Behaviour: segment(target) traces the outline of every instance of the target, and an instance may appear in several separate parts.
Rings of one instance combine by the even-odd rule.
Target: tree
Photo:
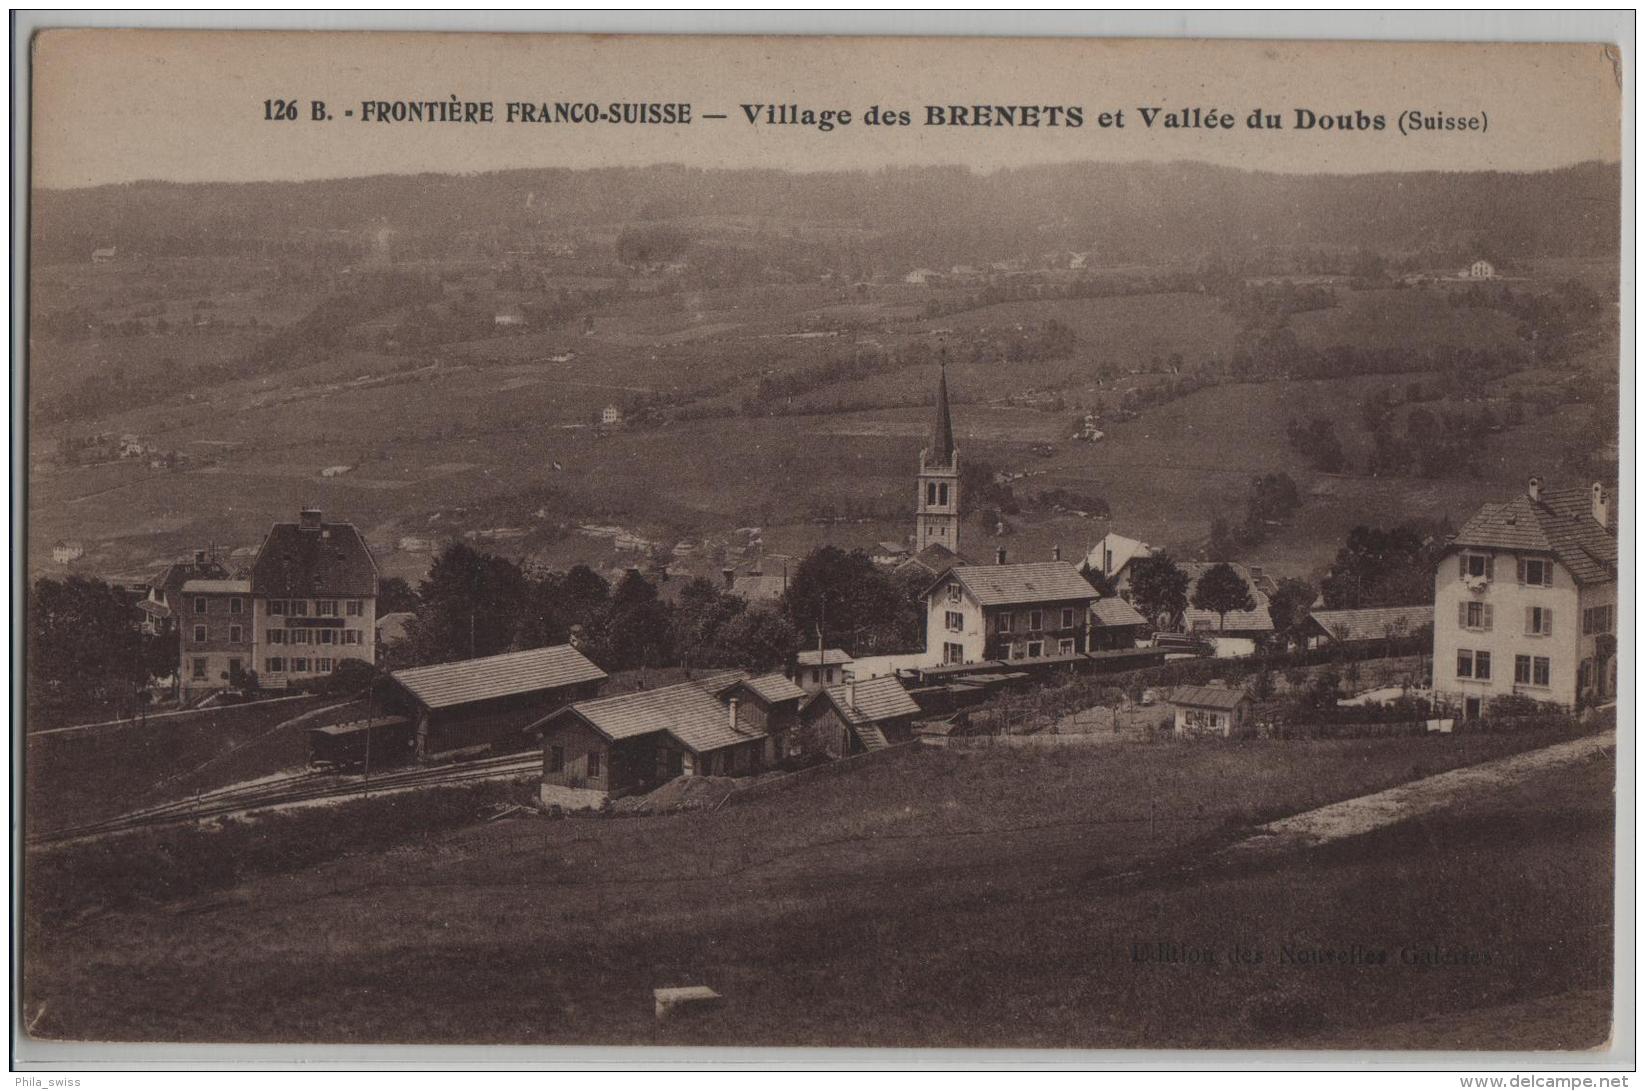
[[[1188,576],[1167,552],[1163,551],[1148,557],[1132,561],[1133,574],[1131,588],[1132,599],[1151,623],[1157,623],[1160,618],[1168,618],[1172,624],[1179,619],[1187,605]]]
[[[416,612],[420,604],[416,592],[403,577],[385,577],[379,580],[376,608],[378,617],[391,613],[402,612]]]
[[[603,625],[597,630],[595,658],[608,668],[625,669],[647,666],[660,666],[673,661],[673,649],[670,642],[670,609],[658,596],[655,586],[636,571],[629,571],[613,592]]]
[[[1359,526],[1352,529],[1345,544],[1339,550],[1321,589],[1327,609],[1342,609],[1420,603],[1431,600],[1436,539],[1419,525],[1409,523],[1391,528]]]
[[[835,546],[823,546],[809,553],[795,569],[784,597],[784,609],[802,641],[809,646],[819,630],[828,646],[840,646],[857,654],[868,649],[891,645],[903,630],[908,609],[905,592],[861,550],[847,552]]]
[[[422,606],[406,629],[410,663],[440,662],[497,654],[514,646],[528,594],[526,577],[514,561],[477,551],[463,543],[454,543],[438,554],[418,592]]]
[[[741,667],[762,674],[786,666],[792,658],[799,642],[798,635],[786,615],[772,605],[758,604],[739,612],[723,623],[715,634],[714,649],[716,661]]]
[[[671,617],[671,641],[683,663],[688,666],[708,666],[741,665],[736,660],[727,658],[719,641],[723,628],[745,610],[746,604],[741,598],[723,591],[708,579],[698,577],[691,580],[681,591]]]
[[[1279,580],[1274,594],[1270,596],[1269,609],[1275,632],[1289,643],[1299,643],[1304,639],[1313,604],[1318,597],[1316,589],[1306,581],[1290,577]]]
[[[135,621],[131,600],[102,580],[72,575],[65,580],[37,579],[29,596],[27,662],[31,701],[80,705],[116,703],[123,707],[135,700],[137,691],[154,675],[177,670],[176,657],[166,661],[153,650],[162,641],[144,636]]]
[[[1249,587],[1243,578],[1228,563],[1217,563],[1201,575],[1195,587],[1191,601],[1195,608],[1209,610],[1219,615],[1219,632],[1224,628],[1227,612],[1253,610],[1256,604]]]

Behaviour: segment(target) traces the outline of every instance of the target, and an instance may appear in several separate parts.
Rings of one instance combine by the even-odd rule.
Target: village
[[[1467,731],[1522,722],[1545,725],[1577,712],[1611,707],[1616,691],[1616,510],[1607,485],[1555,490],[1533,477],[1524,495],[1484,507],[1447,541],[1422,543],[1431,597],[1405,604],[1330,610],[1325,596],[1282,586],[1253,563],[1181,561],[1113,530],[1075,555],[1012,559],[1003,545],[980,563],[964,551],[960,463],[945,365],[937,377],[934,418],[914,472],[913,532],[819,582],[816,556],[776,571],[676,582],[671,609],[705,599],[749,630],[733,648],[678,647],[674,664],[641,633],[638,645],[571,622],[559,644],[507,633],[508,650],[429,663],[435,603],[387,587],[359,530],[311,508],[274,527],[256,551],[199,550],[146,585],[118,587],[147,638],[175,637],[176,671],[130,715],[164,717],[308,692],[344,699],[304,724],[309,770],[274,770],[343,798],[390,770],[423,765],[472,771],[469,763],[507,758],[495,775],[518,777],[523,762],[540,761],[536,805],[551,811],[600,810],[672,785],[666,799],[713,799],[817,766],[910,744],[944,745],[978,735],[1223,738]],[[827,608],[848,613],[871,584],[906,598],[902,648],[856,628],[846,648],[827,641]],[[657,586],[631,564],[614,594],[654,610],[638,629],[665,617]],[[237,808],[234,785],[214,787],[219,812]],[[476,651],[476,603],[469,603],[467,647]],[[244,800],[246,811],[270,804],[260,787]],[[716,782],[706,795],[686,783],[707,778]],[[819,594],[814,616],[795,602]],[[1008,709],[1039,709],[1012,724]],[[1306,666],[1332,666],[1323,680]]]

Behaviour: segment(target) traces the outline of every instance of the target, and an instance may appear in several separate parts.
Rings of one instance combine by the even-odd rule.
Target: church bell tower
[[[959,553],[959,478],[958,453],[954,443],[944,359],[939,377],[936,414],[930,446],[922,450],[919,458],[918,489],[914,550],[919,551],[934,543]]]

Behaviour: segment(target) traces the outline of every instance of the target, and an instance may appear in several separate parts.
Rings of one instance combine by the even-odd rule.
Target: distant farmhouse
[[[112,263],[117,260],[117,248],[112,246],[94,249],[91,256],[91,262],[94,264],[103,264]]]
[[[1467,279],[1484,280],[1494,279],[1498,276],[1494,266],[1490,261],[1481,259],[1474,262],[1460,274]]]

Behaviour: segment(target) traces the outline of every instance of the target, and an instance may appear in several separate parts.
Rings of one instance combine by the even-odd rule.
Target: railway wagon
[[[364,769],[368,761],[372,770],[409,764],[415,757],[415,728],[411,720],[400,715],[336,724],[313,728],[308,731],[310,767],[319,770],[350,771]]]

